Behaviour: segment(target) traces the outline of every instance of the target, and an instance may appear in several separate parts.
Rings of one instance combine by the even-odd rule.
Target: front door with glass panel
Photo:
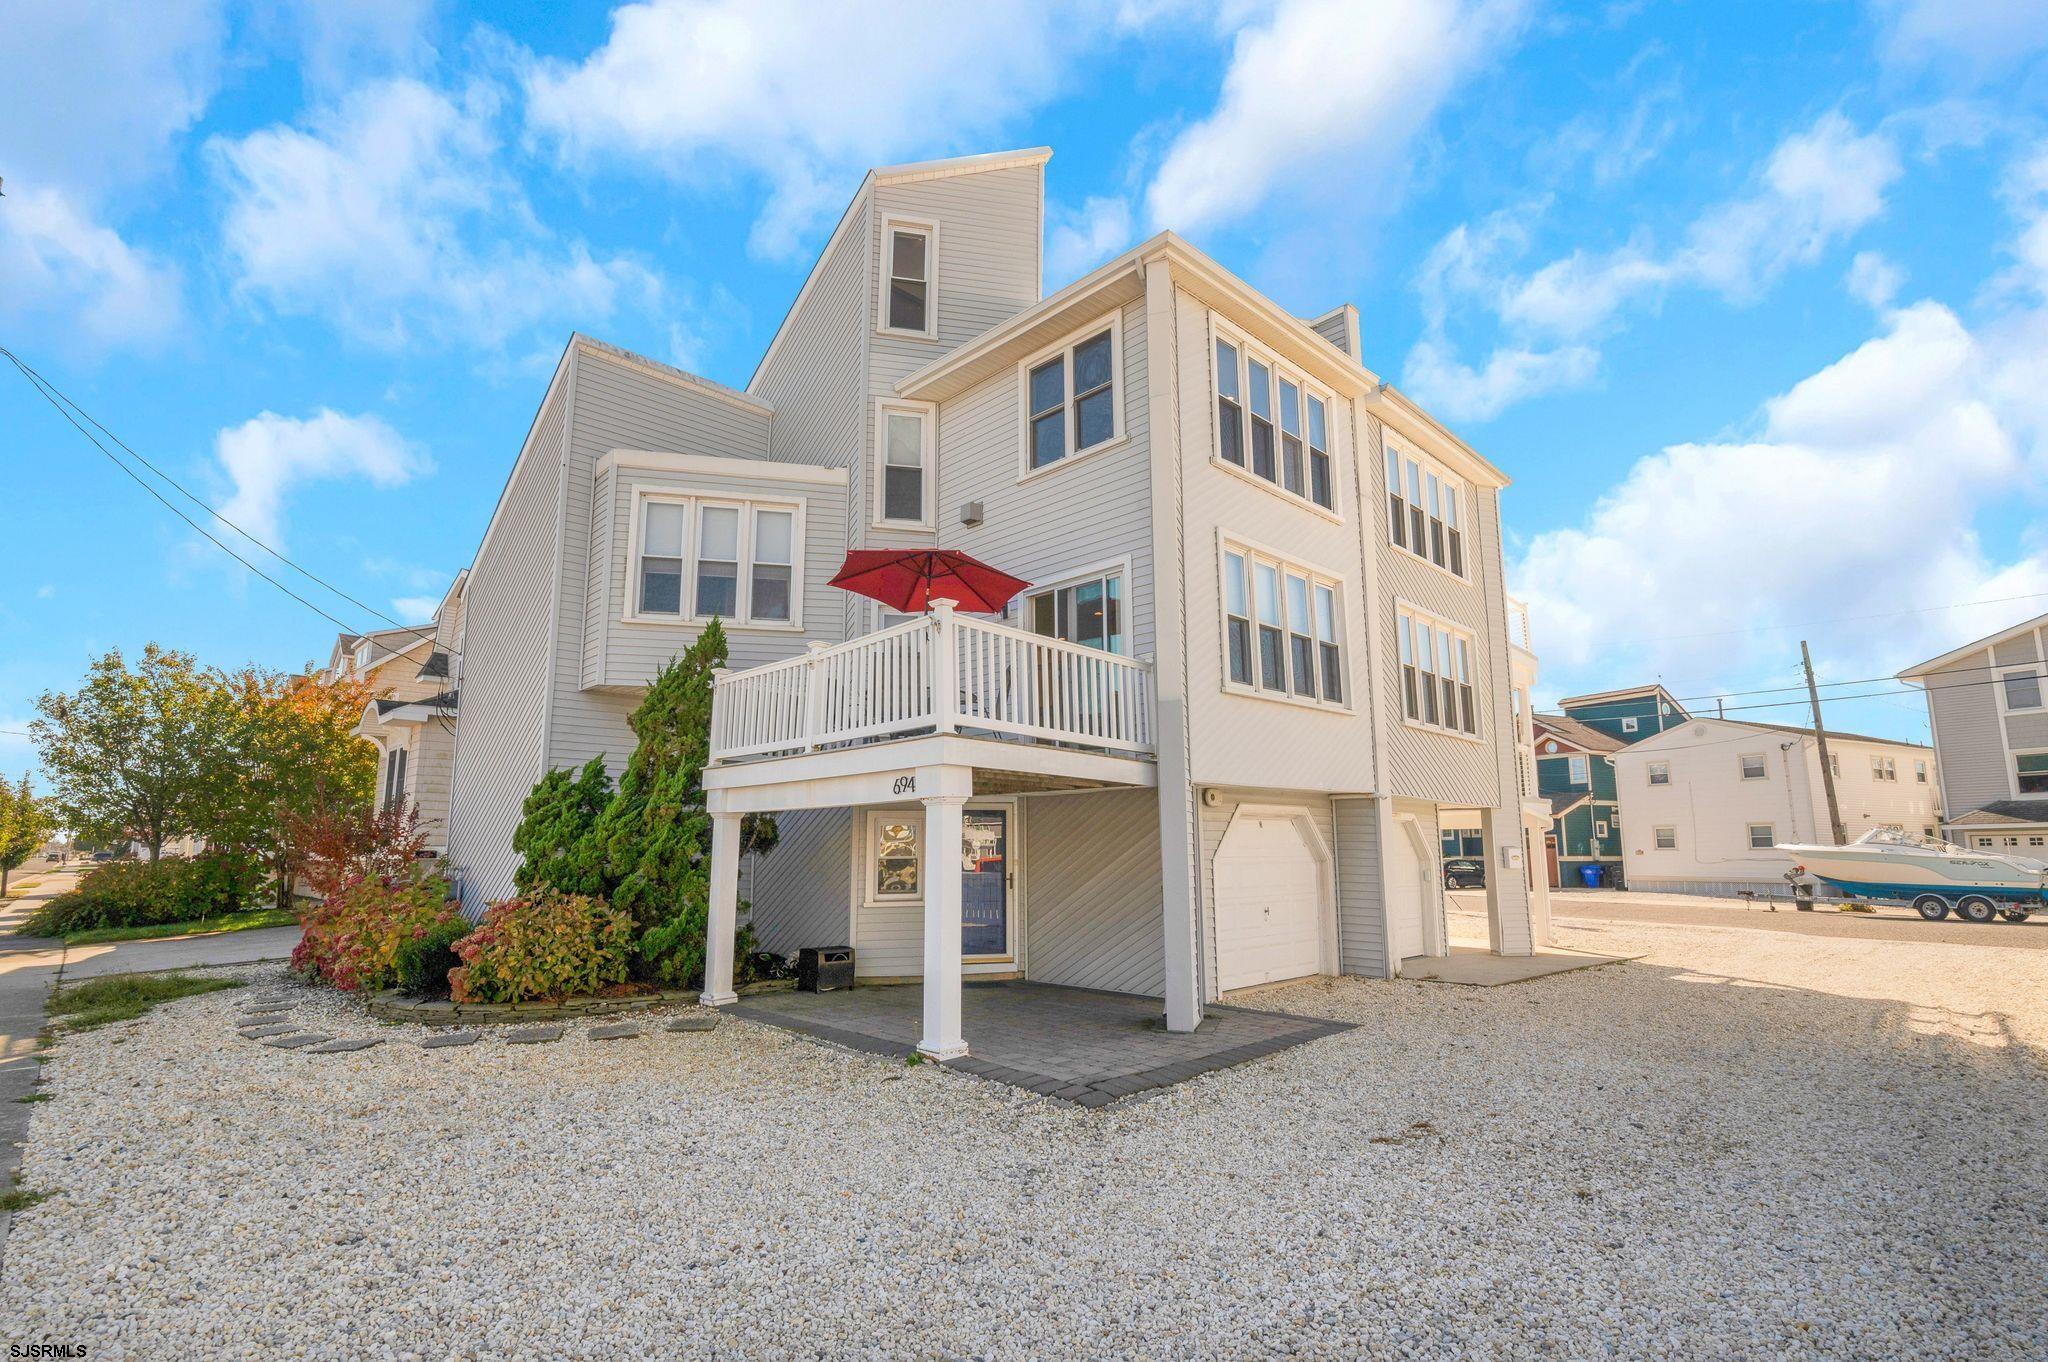
[[[1007,849],[1008,811],[1003,809],[971,808],[964,811],[961,857],[962,889],[962,953],[964,957],[998,957],[1010,955]]]

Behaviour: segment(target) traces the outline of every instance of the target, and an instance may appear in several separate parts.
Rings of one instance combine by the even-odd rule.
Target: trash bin
[[[1594,863],[1585,863],[1579,869],[1579,875],[1585,888],[1592,889],[1600,887],[1601,879],[1601,867]]]
[[[852,987],[854,980],[854,949],[848,946],[822,948],[812,947],[801,948],[798,954],[797,987],[800,991],[821,992]]]

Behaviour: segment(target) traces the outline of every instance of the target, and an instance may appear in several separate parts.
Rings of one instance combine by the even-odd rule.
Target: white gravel
[[[2039,1150],[2048,1032],[2048,951],[1827,941],[1755,931],[1634,926],[1560,932],[1560,944],[1651,953],[1646,961],[1495,990],[1344,980],[1275,991],[1267,1004],[1358,1021],[1360,1029],[1099,1113],[954,1074],[841,1053],[761,1026],[730,1022],[711,1033],[508,1048],[499,1040],[431,1052],[399,1043],[331,1057],[270,1050],[231,1033],[244,990],[184,1000],[133,1024],[63,1040],[49,1069],[55,1100],[35,1108],[25,1180],[62,1193],[16,1218],[0,1289],[6,1343],[83,1342],[92,1358],[967,1357],[2040,1357],[2048,1352],[2048,1179]],[[296,1016],[339,1034],[419,1035],[366,1021],[351,1003],[324,1000]]]

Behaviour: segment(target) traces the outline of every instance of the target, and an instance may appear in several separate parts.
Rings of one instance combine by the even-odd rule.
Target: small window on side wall
[[[1667,762],[1649,762],[1648,767],[1648,783],[1653,786],[1670,784],[1670,770]]]
[[[877,463],[877,523],[928,528],[931,522],[931,454],[933,446],[931,416],[928,409],[884,404],[879,410],[877,436],[879,444]]]
[[[1767,778],[1767,770],[1764,756],[1760,754],[1744,754],[1739,757],[1741,778],[1745,780],[1759,780]]]
[[[1750,849],[1772,849],[1775,844],[1774,826],[1768,823],[1748,824],[1748,841]]]
[[[902,226],[891,226],[888,239],[888,262],[889,276],[885,307],[885,329],[927,335],[932,333],[931,284],[932,234],[928,229]]]
[[[1032,473],[1115,442],[1123,433],[1121,398],[1117,383],[1120,328],[1113,319],[1108,325],[1075,338],[1054,353],[1043,355],[1024,364],[1025,473]]]
[[[1654,844],[1657,849],[1675,849],[1677,845],[1675,827],[1661,826],[1654,829]]]

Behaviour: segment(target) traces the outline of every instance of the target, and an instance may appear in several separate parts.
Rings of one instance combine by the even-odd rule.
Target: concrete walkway
[[[46,873],[17,899],[0,905],[0,1191],[12,1189],[33,1108],[19,1100],[30,1094],[37,1080],[36,1040],[44,1022],[46,1001],[55,983],[110,974],[232,964],[287,958],[299,939],[299,928],[290,926],[234,933],[81,946],[67,950],[60,940],[15,937],[13,928],[45,901],[74,887],[80,867]],[[4,1248],[11,1215],[0,1209],[0,1266],[4,1266]]]
[[[1622,962],[1639,956],[1615,956],[1546,948],[1528,956],[1499,956],[1482,947],[1451,945],[1449,954],[1442,957],[1415,957],[1402,961],[1402,979],[1487,987],[1516,983],[1571,971]]]

